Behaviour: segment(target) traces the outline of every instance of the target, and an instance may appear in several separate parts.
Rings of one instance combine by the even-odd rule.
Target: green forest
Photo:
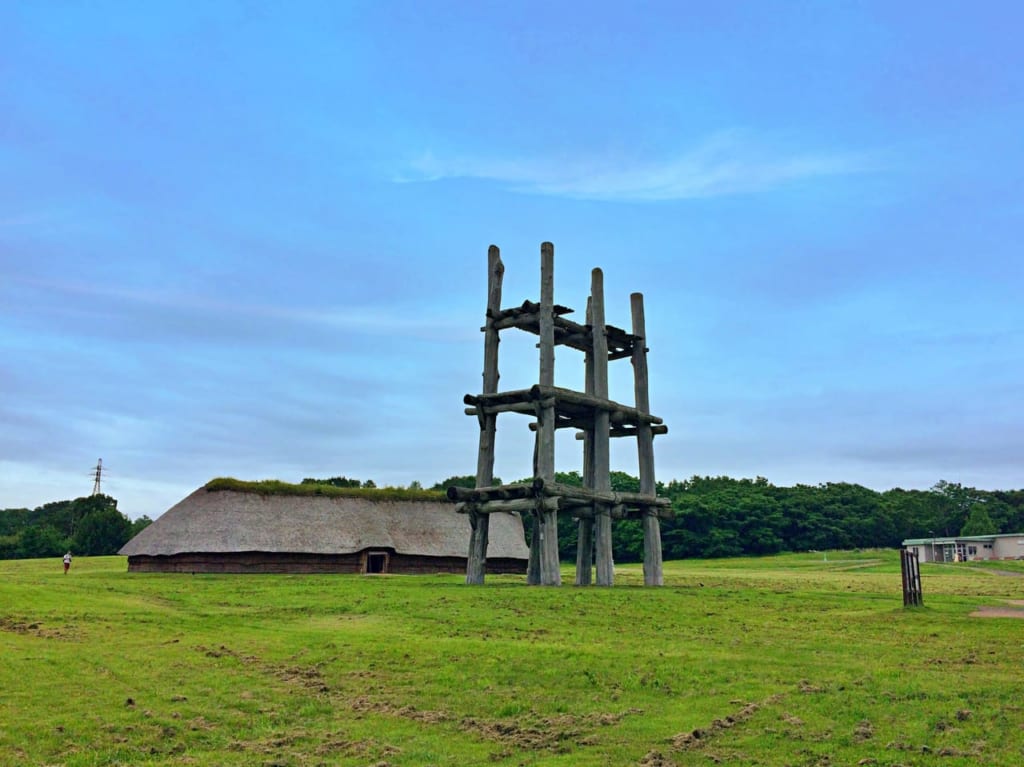
[[[908,538],[1024,532],[1024,490],[985,491],[942,480],[928,490],[893,489],[881,493],[850,482],[779,487],[762,478],[696,477],[658,484],[658,495],[671,499],[675,517],[661,522],[664,559],[714,558],[794,552],[897,547]],[[58,556],[69,549],[78,556],[115,554],[123,544],[152,521],[147,516],[132,521],[117,509],[117,500],[104,494],[50,503],[34,509],[0,509],[0,559]],[[443,498],[442,491],[450,485],[474,486],[473,476],[454,476],[426,488],[415,482],[408,488],[378,488],[374,481],[344,478],[304,479],[302,485],[324,486],[403,499]],[[640,520],[615,520],[613,531],[613,554],[616,562],[642,561],[643,534]],[[576,524],[570,516],[559,516],[560,553],[564,561],[576,560]],[[624,492],[639,492],[639,479],[624,472],[612,472],[612,489]],[[556,474],[557,481],[581,486],[582,479],[578,472]],[[528,514],[523,518],[529,542],[532,520]]]
[[[0,509],[0,559],[40,558],[62,556],[67,550],[76,555],[113,555],[132,537],[152,521],[144,515],[133,522],[117,509],[117,500],[108,495],[97,494],[72,500],[55,501],[33,509]]]
[[[983,535],[1024,531],[1024,490],[982,491],[941,480],[929,490],[891,490],[879,492],[851,483],[829,483],[818,485],[775,486],[763,478],[697,477],[658,485],[658,494],[671,499],[675,517],[661,522],[664,559],[714,558],[796,552],[898,547],[904,539],[954,535]],[[642,526],[640,520],[623,520],[613,523],[613,553],[617,562],[642,561]],[[561,554],[566,560],[575,558],[575,525],[568,519],[560,522]],[[612,472],[613,490],[639,492],[639,480],[623,472]],[[561,481],[580,481],[574,473],[560,477]]]
[[[942,480],[926,491],[905,491],[899,488],[881,493],[855,483],[835,482],[814,485],[776,486],[764,478],[696,477],[657,484],[657,495],[671,499],[676,518],[662,520],[662,546],[665,559],[713,558],[845,549],[896,548],[906,539],[945,536],[980,536],[1024,530],[1024,491],[985,491]],[[639,518],[612,521],[612,553],[616,562],[643,561],[643,527]],[[558,525],[559,552],[563,561],[574,561],[577,530],[571,517],[560,515]],[[612,471],[611,486],[616,492],[640,493],[640,481],[626,472]],[[557,481],[583,484],[579,472],[557,473]],[[526,519],[528,542],[530,521]]]
[[[984,491],[941,480],[929,490],[892,489],[881,493],[856,484],[834,483],[777,487],[764,478],[694,477],[688,480],[658,483],[658,495],[671,499],[675,517],[661,522],[664,559],[714,558],[794,552],[898,547],[904,539],[954,535],[981,535],[1024,532],[1024,490]],[[637,562],[643,559],[643,536],[641,520],[617,520],[613,522],[613,557],[618,562]],[[564,561],[576,561],[576,524],[570,516],[559,515],[560,558]],[[612,490],[623,492],[639,492],[639,479],[624,472],[611,472]],[[346,488],[375,487],[373,482],[337,477],[329,479],[306,478],[304,484],[327,484]],[[430,487],[437,492],[451,485],[474,487],[474,476],[453,476]],[[578,472],[556,473],[556,481],[581,486],[582,478]],[[531,517],[524,517],[527,541],[531,540]]]

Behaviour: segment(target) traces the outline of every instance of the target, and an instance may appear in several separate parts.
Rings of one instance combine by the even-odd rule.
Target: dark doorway
[[[381,574],[387,572],[388,556],[387,552],[370,552],[367,554],[366,571],[367,574]]]

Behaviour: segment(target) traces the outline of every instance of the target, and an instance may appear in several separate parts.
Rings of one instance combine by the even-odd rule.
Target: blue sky
[[[583,313],[592,266],[604,269],[608,322],[628,328],[630,292],[646,295],[652,408],[671,428],[655,445],[659,480],[701,475],[764,476],[778,484],[850,481],[878,489],[928,487],[941,479],[992,489],[1024,487],[1024,312],[1021,303],[1024,217],[1024,13],[1018,3],[588,3],[570,2],[88,3],[0,4],[0,507],[32,506],[88,493],[97,457],[110,469],[105,487],[129,516],[155,516],[213,476],[290,479],[341,474],[399,486],[475,472],[477,425],[463,414],[462,394],[479,390],[488,244],[503,249],[506,306],[539,297],[539,243],[556,243],[556,301]],[[509,481],[531,472],[527,419],[500,418],[497,473]],[[535,338],[505,333],[502,345],[502,389],[537,381]],[[575,351],[558,351],[556,383],[582,387],[582,360]],[[612,397],[631,403],[631,368],[622,361],[611,370]],[[579,443],[559,433],[557,469],[579,469]],[[613,467],[635,473],[635,448],[619,440],[613,448]]]

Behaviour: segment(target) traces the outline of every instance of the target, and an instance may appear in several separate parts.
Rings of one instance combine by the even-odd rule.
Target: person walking
[[[72,556],[70,550],[63,556],[63,566],[65,576],[68,572],[72,561]]]

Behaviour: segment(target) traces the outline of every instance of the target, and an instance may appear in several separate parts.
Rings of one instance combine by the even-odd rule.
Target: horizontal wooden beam
[[[612,427],[608,435],[613,438],[635,438],[638,432],[638,428],[631,426],[624,426],[620,427]],[[660,424],[650,426],[652,435],[663,435],[668,433],[669,429],[667,425]],[[585,439],[585,432],[586,426],[581,426],[575,436],[576,441]]]
[[[676,515],[671,507],[636,507],[623,504],[621,505],[610,505],[607,512],[612,519],[638,519],[651,515],[661,519],[672,519]],[[575,517],[581,519],[593,519],[606,512],[598,506],[594,505],[586,505],[568,509],[563,509]]]
[[[580,419],[580,427],[586,428],[598,411],[609,411],[611,424],[621,426],[635,426],[641,423],[660,425],[664,421],[659,417],[644,413],[635,408],[609,400],[559,387],[535,385],[529,389],[476,395],[468,394],[464,395],[464,403],[475,408],[480,412],[517,412],[530,414],[535,411],[530,407],[525,407],[525,403],[538,404],[543,407],[554,406],[557,416],[563,419]]]
[[[455,510],[459,513],[477,513],[481,514],[522,512],[553,511],[559,511],[559,499],[551,497],[552,498],[524,498],[509,500],[492,500],[480,502],[463,502],[456,505]]]
[[[511,317],[515,317],[532,314],[538,314],[540,310],[540,304],[526,299],[520,306],[501,309],[494,311],[488,309],[486,316],[493,322],[501,322]],[[556,304],[552,308],[554,315],[559,316],[573,313],[574,310],[568,307]]]
[[[670,499],[636,493],[609,491],[602,491],[555,482],[546,482],[539,488],[539,492],[546,496],[557,496],[615,505],[626,504],[639,506],[664,507],[672,506]]]
[[[461,513],[481,513],[552,511],[569,514],[581,518],[591,518],[608,512],[614,519],[643,517],[647,513],[663,518],[674,517],[670,499],[630,492],[601,491],[536,478],[530,482],[477,488],[450,487],[445,491],[449,500],[458,503],[456,510]]]
[[[540,304],[526,300],[521,306],[501,310],[497,312],[488,314],[488,323],[481,331],[489,329],[498,331],[513,328],[525,331],[536,335],[540,335]],[[554,341],[556,345],[564,345],[589,354],[593,348],[593,329],[591,325],[584,325],[565,318],[563,315],[573,313],[568,307],[556,305],[553,309]],[[615,326],[605,325],[605,334],[607,341],[609,361],[631,357],[634,345],[640,341],[639,337]]]
[[[461,502],[456,504],[455,509],[457,513],[474,513],[478,514],[555,512],[566,513],[578,519],[592,519],[606,512],[613,519],[632,519],[641,518],[649,514],[666,519],[674,517],[674,512],[670,506],[661,505],[657,506],[639,505],[631,503],[609,504],[585,500],[551,496],[538,498],[524,498],[509,500],[494,500],[479,502]]]
[[[455,486],[449,486],[446,491],[446,495],[450,502],[483,502],[493,500],[511,500],[521,498],[536,498],[540,493],[540,489],[544,484],[543,480],[537,479],[529,483],[523,483],[477,488],[467,488]]]

